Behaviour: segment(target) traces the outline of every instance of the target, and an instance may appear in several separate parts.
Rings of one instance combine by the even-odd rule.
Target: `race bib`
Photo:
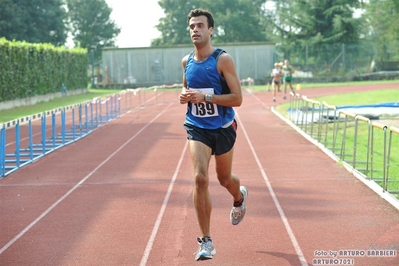
[[[213,103],[203,102],[195,104],[192,104],[192,107],[191,112],[193,116],[202,118],[218,116],[218,112],[217,105]],[[214,94],[214,89],[212,88],[202,88],[200,89],[196,88],[195,90],[202,92],[200,93],[209,94]]]

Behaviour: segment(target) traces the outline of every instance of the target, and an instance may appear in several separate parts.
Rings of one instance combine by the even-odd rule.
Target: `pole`
[[[95,88],[96,86],[94,80],[94,51],[92,48],[90,51],[90,61],[92,73],[91,74],[91,88]]]

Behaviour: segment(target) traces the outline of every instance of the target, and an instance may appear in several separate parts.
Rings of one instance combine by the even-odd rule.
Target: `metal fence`
[[[337,107],[324,102],[315,101],[297,93],[298,94],[291,94],[290,99],[289,119],[303,131],[308,135],[333,153],[340,161],[344,162],[366,179],[371,180],[375,182],[382,187],[382,190],[399,196],[399,128],[392,126],[387,126],[363,116],[341,110],[337,110]]]
[[[387,44],[383,56],[374,43],[365,40],[357,43],[336,43],[302,47],[298,46],[287,50],[287,47],[280,46],[276,46],[277,54],[280,61],[289,58],[291,64],[296,70],[298,77],[302,77],[319,80],[332,81],[375,79],[399,78],[399,49],[397,45]]]
[[[295,70],[294,77],[302,82],[325,82],[378,79],[392,79],[399,78],[399,48],[393,45],[387,46],[385,53],[387,59],[381,59],[380,53],[371,41],[362,41],[354,44],[347,44],[339,43],[300,47],[289,48],[269,43],[254,43],[220,44],[221,47],[231,54],[235,62],[238,76],[242,79],[250,77],[258,84],[265,84],[270,78],[270,74],[275,62],[282,62],[288,58]],[[92,74],[100,86],[125,88],[128,87],[147,87],[158,84],[170,84],[181,82],[182,76],[181,59],[193,50],[192,45],[183,45],[181,46],[134,48],[104,48],[102,52],[102,60],[101,67],[96,68]]]
[[[182,68],[181,61],[183,57],[193,51],[192,45],[185,46],[165,47],[133,48],[105,48],[102,53],[102,69],[101,78],[103,86],[107,86],[147,87],[158,84],[170,84],[182,82]],[[257,43],[255,44],[220,44],[220,47],[226,50],[233,58],[235,62],[238,75],[241,79],[245,79],[249,77],[253,79],[264,79],[271,72],[275,58],[275,53],[274,44],[264,43]]]

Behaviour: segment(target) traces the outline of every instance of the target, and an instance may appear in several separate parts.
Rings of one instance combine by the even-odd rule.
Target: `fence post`
[[[333,121],[333,132],[332,145],[332,149],[334,152],[335,144],[335,140],[336,136],[335,134],[336,120],[336,106],[334,106],[330,105],[323,101],[322,103],[327,109],[327,111],[325,119],[325,129],[324,146],[327,147],[328,147],[328,132],[329,132],[328,128],[328,124],[330,120],[330,110],[334,110]]]
[[[306,114],[307,116],[308,103],[307,98],[306,96],[302,96],[301,99],[302,99],[301,102],[302,102],[301,109],[302,115],[300,128],[303,130],[304,120],[305,114],[305,110],[304,106],[306,103]],[[305,130],[304,130],[306,134],[306,127],[305,125]]]
[[[375,122],[372,123],[371,143],[371,157],[370,161],[371,167],[370,179],[373,179],[374,169],[374,128],[378,128],[384,131],[384,138],[383,151],[383,179],[382,177],[383,185],[383,191],[385,191],[385,175],[386,151],[386,129],[387,127],[385,125]]]
[[[299,123],[299,114],[300,110],[299,106],[301,97],[299,94],[296,94],[294,98],[293,108],[292,110],[296,112],[292,114],[294,115],[291,115],[291,119],[294,123],[296,125],[300,124]]]
[[[52,114],[52,137],[53,149],[57,148],[56,147],[56,137],[57,139],[56,132],[56,114],[54,111]]]
[[[356,168],[357,150],[357,146],[358,126],[358,122],[359,120],[365,122],[370,123],[370,119],[366,117],[360,115],[356,115],[355,120],[355,130],[354,141],[354,145],[353,164],[353,168]],[[367,145],[367,149],[366,162],[366,164],[368,160],[369,148],[370,140],[368,135]],[[369,129],[367,130],[369,131]],[[369,136],[369,132],[368,133]]]
[[[80,103],[78,104],[79,116],[79,127],[80,135],[81,137],[83,133],[82,128],[83,130],[83,114],[82,103]]]
[[[386,168],[386,181],[388,184],[389,180],[389,173],[390,159],[392,143],[393,133],[399,134],[399,128],[392,126],[390,128],[389,139],[387,155]],[[397,194],[399,191],[396,191]]]
[[[320,108],[320,102],[310,99],[308,99],[306,100],[312,104],[311,110],[311,114],[310,125],[311,123],[310,135],[313,139],[314,138],[313,133],[314,126],[315,112],[315,105],[318,105],[319,107]],[[320,109],[319,110],[318,127],[318,131],[320,130],[320,125],[319,127],[320,119]],[[319,132],[317,132],[317,136],[319,133]],[[320,140],[317,138],[316,138],[316,139]]]
[[[5,124],[2,124],[0,130],[0,177],[3,177],[5,173],[5,156],[6,150],[5,152],[6,144],[5,146],[6,140],[6,131]]]
[[[339,112],[345,116],[344,123],[344,130],[342,140],[340,156],[341,160],[345,161],[346,143],[346,137],[347,123],[348,117],[355,119],[356,115],[354,114],[343,111],[341,111]]]
[[[386,160],[387,162],[386,154],[387,156],[386,149],[386,136],[387,126],[384,125],[379,123],[374,122],[372,125],[375,127],[376,127],[383,130],[383,135],[384,133],[383,140],[383,187],[383,192],[387,191],[388,180],[386,173]]]
[[[72,115],[71,113],[72,117],[72,127],[71,125],[72,133],[72,139],[74,140],[76,139],[75,130],[75,108],[73,108],[71,109]]]
[[[15,126],[15,132],[16,138],[15,142],[16,146],[15,150],[16,164],[16,168],[19,168],[20,166],[20,122],[18,118],[17,124]]]
[[[41,139],[42,147],[42,154],[44,155],[46,152],[46,113],[43,113],[42,117],[41,118],[41,131],[42,141]]]
[[[291,96],[290,99],[290,105],[289,109],[290,108],[289,110],[291,110],[291,113],[293,113],[295,100],[295,93],[292,98]],[[292,115],[290,117],[291,121],[293,120],[292,117]],[[295,124],[295,121],[294,122]]]
[[[65,107],[64,107],[61,112],[61,132],[62,140],[62,144],[65,145],[66,131],[66,111]]]
[[[34,154],[33,143],[33,133],[32,122],[32,118],[30,115],[28,124],[29,138],[29,150],[30,160],[33,160],[34,155],[33,152]]]
[[[103,101],[100,97],[100,99],[98,99],[99,111],[100,116],[99,123],[101,125],[103,120],[105,119],[104,117],[105,115],[103,114],[103,110],[105,107],[103,109]],[[105,102],[105,99],[104,100]]]
[[[117,117],[119,118],[121,114],[121,97],[123,97],[119,94],[118,93],[117,103],[116,101],[117,107]]]
[[[85,111],[85,133],[87,134],[89,131],[88,125],[88,121],[89,117],[87,116],[89,116],[88,111],[88,103],[86,103],[88,102],[84,103]]]
[[[94,129],[94,114],[93,105],[93,101],[90,101],[90,120],[91,128]]]
[[[297,119],[297,115],[299,111],[299,110],[297,106],[299,94],[296,94],[292,99],[290,102],[290,108],[291,112],[290,119],[293,123],[297,125],[298,124]]]

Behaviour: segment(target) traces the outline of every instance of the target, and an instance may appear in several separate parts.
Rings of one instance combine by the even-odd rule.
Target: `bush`
[[[24,42],[8,41],[4,38],[0,38],[0,102],[12,100],[20,98],[25,98],[36,95],[42,95],[50,93],[59,92],[63,83],[67,86],[68,90],[78,89],[87,87],[87,71],[88,61],[87,50],[80,48],[68,49],[64,47],[56,47],[51,44],[33,44]]]

